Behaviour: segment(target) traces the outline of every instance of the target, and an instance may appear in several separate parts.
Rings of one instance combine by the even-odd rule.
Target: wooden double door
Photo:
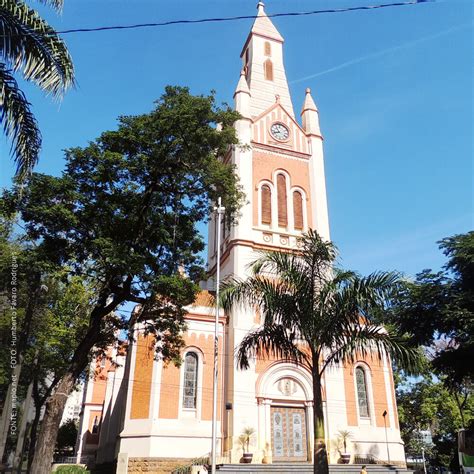
[[[307,461],[308,457],[307,450],[307,439],[306,412],[304,408],[296,408],[280,406],[271,406],[271,429],[272,453],[274,461]]]

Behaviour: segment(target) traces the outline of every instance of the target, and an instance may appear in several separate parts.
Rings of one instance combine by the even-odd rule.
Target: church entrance
[[[271,406],[271,436],[273,461],[297,461],[306,462],[308,458],[307,449],[306,413],[304,408],[296,408],[280,406]]]

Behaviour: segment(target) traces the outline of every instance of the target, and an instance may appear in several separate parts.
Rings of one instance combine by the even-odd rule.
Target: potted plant
[[[350,459],[351,455],[347,450],[347,445],[348,441],[352,439],[352,434],[350,431],[346,430],[339,430],[338,433],[338,440],[339,446],[340,448],[342,444],[343,452],[339,451],[339,452],[341,459],[342,464],[349,464]]]
[[[243,455],[241,461],[243,463],[251,463],[253,456],[253,454],[249,452],[250,441],[255,432],[254,428],[248,427],[243,429],[242,433],[239,437],[239,441],[242,447]]]

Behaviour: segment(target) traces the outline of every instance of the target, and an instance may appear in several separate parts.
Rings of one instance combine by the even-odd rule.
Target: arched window
[[[286,181],[286,177],[282,174],[277,174],[277,190],[278,212],[278,225],[282,227],[286,227],[288,222],[287,215],[287,200]]]
[[[183,399],[183,408],[194,409],[196,408],[197,396],[198,367],[198,358],[196,354],[192,352],[188,352],[185,356],[184,361],[184,376]]]
[[[263,185],[261,188],[261,224],[271,224],[272,217],[271,196],[271,189],[269,185]]]
[[[368,418],[369,416],[368,390],[367,383],[366,374],[363,368],[357,367],[355,370],[356,381],[357,393],[358,404],[359,410],[359,416],[363,418]]]
[[[267,56],[271,56],[271,46],[269,42],[265,42],[264,47],[264,54]]]
[[[303,194],[299,191],[293,191],[293,202],[294,224],[294,228],[297,230],[303,230],[304,226],[303,213]]]
[[[95,416],[94,419],[91,432],[93,433],[91,434],[97,434],[99,431],[99,420],[98,416]]]
[[[269,59],[264,62],[264,76],[266,80],[273,81],[273,65],[271,61]]]

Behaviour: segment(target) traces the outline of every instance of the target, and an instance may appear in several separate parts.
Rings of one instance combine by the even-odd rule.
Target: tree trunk
[[[27,473],[32,473],[31,468],[33,461],[35,451],[37,436],[37,432],[40,420],[42,408],[41,404],[35,405],[35,417],[32,423],[30,431],[29,440],[28,460],[27,467]]]
[[[313,387],[313,405],[314,427],[314,445],[313,452],[314,474],[328,474],[329,472],[326,446],[325,441],[324,414],[323,409],[321,383],[321,376],[319,372],[318,362],[318,358],[313,359],[312,377]]]
[[[75,380],[74,374],[66,373],[59,382],[55,391],[49,398],[47,402],[39,436],[31,469],[31,472],[38,474],[50,474],[53,455],[56,442],[57,434],[66,402],[68,397],[74,388]]]
[[[32,380],[28,386],[27,393],[25,399],[21,421],[20,428],[18,432],[17,438],[17,442],[14,459],[13,466],[17,471],[20,474],[22,469],[23,459],[23,452],[25,437],[27,429],[28,415],[29,415],[32,398],[33,382]]]
[[[0,421],[0,463],[2,461],[9,433],[11,421],[13,413],[12,395],[13,391],[17,392],[22,366],[23,357],[20,355],[18,362],[15,366],[12,373],[12,382],[9,384],[4,404]],[[17,412],[15,407],[15,413]]]
[[[101,326],[102,318],[112,311],[126,299],[120,294],[112,302],[107,305],[101,305],[95,307],[91,314],[89,327],[86,334],[76,349],[70,365],[67,371],[60,380],[54,392],[48,399],[38,438],[37,445],[35,449],[33,461],[30,468],[32,473],[37,474],[50,474],[58,430],[66,402],[74,387],[75,382],[87,366],[90,352],[101,337]],[[103,295],[101,299],[105,303],[106,299]]]

